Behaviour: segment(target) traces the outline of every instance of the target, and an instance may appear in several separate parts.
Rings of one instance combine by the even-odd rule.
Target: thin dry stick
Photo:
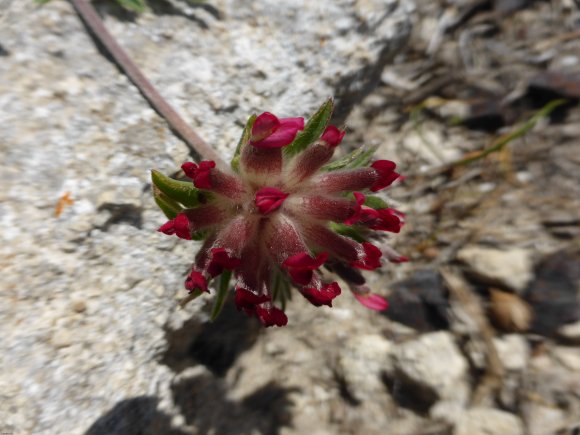
[[[470,288],[468,284],[462,279],[458,273],[448,268],[442,268],[440,271],[446,285],[449,290],[453,303],[457,304],[457,309],[461,309],[466,317],[472,322],[476,329],[472,333],[480,336],[485,346],[486,373],[474,392],[471,400],[472,404],[476,406],[484,403],[501,389],[504,369],[493,340],[494,332],[486,316],[480,299]]]
[[[183,119],[159,93],[107,30],[98,14],[90,2],[83,0],[70,0],[77,13],[96,38],[105,48],[120,68],[134,84],[154,109],[166,120],[170,127],[187,145],[196,160],[206,159],[222,163],[219,156]]]

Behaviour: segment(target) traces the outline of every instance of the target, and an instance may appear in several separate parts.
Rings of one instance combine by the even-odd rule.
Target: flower
[[[348,157],[335,163],[329,163],[336,148],[344,138],[345,131],[328,124],[333,102],[328,100],[306,125],[303,118],[279,118],[268,112],[250,118],[230,169],[215,161],[185,162],[182,169],[191,182],[182,182],[154,173],[155,201],[171,219],[159,228],[159,232],[185,239],[203,241],[186,279],[185,288],[191,293],[208,292],[212,280],[225,280],[225,285],[219,284],[219,292],[227,291],[230,276],[235,277],[234,300],[237,309],[255,317],[265,326],[284,326],[288,320],[283,310],[291,286],[295,286],[304,297],[315,306],[331,306],[334,299],[341,294],[341,287],[320,271],[323,267],[341,277],[362,304],[373,310],[386,309],[387,303],[381,296],[369,294],[360,270],[374,270],[380,267],[383,253],[390,262],[403,262],[406,258],[371,242],[384,239],[384,232],[398,233],[403,225],[403,214],[389,207],[380,198],[370,195],[389,186],[400,177],[393,162],[386,160],[369,161],[370,157],[358,158]]]

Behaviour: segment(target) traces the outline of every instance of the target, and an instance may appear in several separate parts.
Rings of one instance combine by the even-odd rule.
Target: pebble
[[[487,408],[472,408],[467,411],[459,418],[455,427],[454,435],[524,435],[525,432],[523,423],[516,415],[495,409]]]
[[[467,389],[466,380],[468,364],[455,343],[452,335],[448,332],[443,331],[423,335],[417,339],[399,344],[395,350],[394,355],[395,368],[403,375],[403,380],[432,391],[440,398],[461,402],[465,401]]]
[[[505,370],[512,371],[520,371],[526,369],[530,356],[530,349],[527,341],[523,336],[515,334],[512,334],[501,337],[497,337],[493,340],[499,357]]]
[[[458,259],[466,264],[468,271],[487,283],[504,286],[519,293],[523,291],[531,280],[533,276],[532,270],[533,266],[529,251],[517,248],[505,250],[475,246],[470,246],[460,250],[457,255]]]
[[[392,373],[393,369],[391,358],[394,347],[392,343],[380,335],[373,334],[350,338],[339,351],[337,366],[337,373],[344,381],[348,390],[352,396],[361,401],[370,399],[377,394],[383,393],[386,389],[381,377],[383,373]]]

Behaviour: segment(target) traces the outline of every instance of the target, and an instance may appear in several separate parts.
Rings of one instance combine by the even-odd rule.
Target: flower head
[[[189,162],[183,164],[182,169],[191,182],[173,180],[153,171],[155,200],[170,219],[159,228],[160,232],[189,240],[204,240],[184,284],[189,292],[208,292],[212,280],[225,280],[225,285],[219,284],[219,292],[227,291],[230,277],[234,277],[235,304],[239,310],[256,317],[266,326],[284,326],[288,320],[283,310],[290,287],[295,286],[304,297],[315,306],[332,306],[332,301],[341,294],[340,286],[321,272],[323,267],[340,276],[363,305],[375,310],[386,309],[386,302],[381,296],[368,294],[364,278],[357,270],[373,270],[380,267],[383,252],[388,252],[387,259],[392,262],[401,262],[406,258],[376,246],[371,241],[381,239],[383,232],[399,232],[403,223],[403,214],[389,207],[380,199],[369,194],[384,189],[400,177],[393,162],[386,160],[369,161],[370,157],[357,151],[341,160],[330,163],[334,150],[343,141],[344,131],[328,123],[332,110],[332,101],[328,100],[306,125],[303,118],[279,118],[268,112],[249,118],[231,168],[223,167],[213,161]],[[223,295],[215,300],[224,301]]]

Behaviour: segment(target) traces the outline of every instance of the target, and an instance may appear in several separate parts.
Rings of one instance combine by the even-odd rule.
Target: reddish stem
[[[154,109],[166,120],[170,127],[187,145],[196,159],[200,160],[205,159],[220,162],[221,158],[183,119],[159,93],[151,83],[143,74],[106,28],[92,4],[84,0],[70,0],[73,6],[78,14],[97,39],[106,49],[120,68],[140,91]]]

